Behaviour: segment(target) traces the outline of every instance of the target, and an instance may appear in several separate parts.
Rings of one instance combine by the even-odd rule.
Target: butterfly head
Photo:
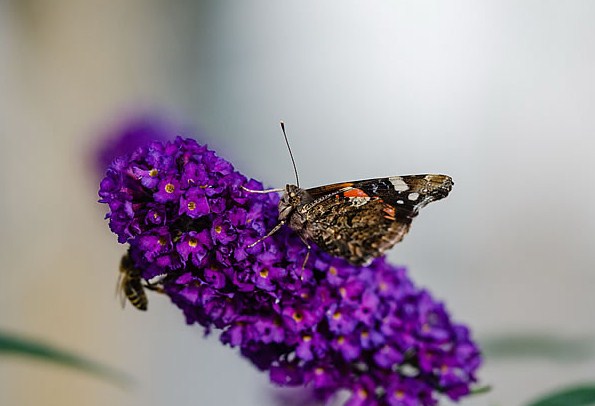
[[[281,198],[279,205],[279,220],[284,220],[288,218],[295,209],[306,201],[308,194],[305,190],[298,187],[294,185],[286,185],[284,193]]]

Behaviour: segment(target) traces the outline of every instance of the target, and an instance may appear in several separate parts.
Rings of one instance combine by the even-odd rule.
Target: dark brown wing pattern
[[[299,207],[298,211],[307,218],[307,226],[301,231],[306,239],[310,239],[323,249],[333,255],[343,257],[355,264],[366,264],[402,240],[409,229],[412,220],[418,213],[420,209],[431,202],[446,197],[452,188],[453,182],[448,175],[424,175],[400,176],[340,183],[306,190],[313,200]]]

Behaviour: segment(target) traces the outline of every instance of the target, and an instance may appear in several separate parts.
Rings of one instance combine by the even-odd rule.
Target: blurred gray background
[[[108,128],[127,116],[146,109],[166,112],[174,119],[197,128],[193,134],[233,162],[240,171],[276,187],[293,181],[293,171],[277,122],[285,119],[303,186],[310,187],[332,182],[398,174],[441,172],[453,176],[456,186],[448,199],[426,208],[403,243],[390,252],[391,261],[409,266],[412,277],[447,303],[453,317],[472,326],[475,336],[487,345],[481,381],[494,387],[490,394],[462,401],[463,405],[519,405],[550,389],[595,378],[595,254],[594,175],[595,169],[595,1],[411,1],[291,0],[220,1],[94,0],[2,0],[0,12],[0,328],[34,336],[127,371],[139,381],[136,388],[127,392],[87,375],[15,358],[0,358],[0,405],[269,405],[269,380],[213,337],[203,340],[201,328],[185,326],[182,314],[163,297],[150,296],[150,312],[122,311],[114,297],[118,261],[123,250],[102,219],[105,209],[96,203],[99,176],[89,162],[90,152]]]

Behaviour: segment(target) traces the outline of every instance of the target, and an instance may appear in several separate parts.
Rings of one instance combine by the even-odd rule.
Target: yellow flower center
[[[215,232],[218,234],[222,232],[222,227],[220,226],[216,226],[215,228]]]
[[[340,336],[339,338],[338,336],[337,342],[339,345],[343,345],[345,341],[345,337],[344,336]]]
[[[295,311],[292,316],[295,321],[299,323],[300,322],[303,320],[303,315],[299,312]]]
[[[324,369],[319,367],[315,369],[315,374],[318,375],[322,375],[324,373]]]
[[[368,396],[368,392],[364,389],[363,388],[359,388],[357,392],[358,396],[363,399],[366,399]]]
[[[339,290],[340,293],[342,297],[345,297],[347,293],[346,289],[343,287],[342,286]]]
[[[169,183],[165,185],[165,191],[170,194],[174,192],[175,190],[175,185],[171,183]]]
[[[165,246],[167,243],[167,239],[164,237],[160,237],[158,241],[158,242],[161,246]]]
[[[332,266],[329,269],[329,273],[334,276],[337,275],[338,272],[336,268]]]
[[[307,335],[303,336],[302,338],[304,342],[308,342],[311,341],[312,337],[313,336]]]
[[[341,318],[341,313],[338,311],[334,313],[332,317],[333,317],[334,320],[337,320]]]
[[[192,237],[188,240],[188,245],[191,247],[196,247],[198,244],[198,240],[196,238]]]
[[[260,276],[263,278],[267,278],[269,273],[269,270],[265,268],[266,269],[261,270],[260,272]]]
[[[405,394],[404,393],[402,390],[396,390],[394,393],[395,398],[398,400],[399,400],[403,399]]]
[[[154,168],[149,171],[149,176],[152,177],[156,177],[158,174],[158,170]]]
[[[193,201],[189,201],[191,202],[188,202],[187,206],[189,211],[194,211],[196,208],[196,203]]]

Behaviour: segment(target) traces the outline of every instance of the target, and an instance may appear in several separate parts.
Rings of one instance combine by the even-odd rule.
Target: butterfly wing
[[[418,213],[421,208],[433,201],[439,200],[447,196],[453,185],[452,179],[445,175],[411,175],[339,183],[306,190],[312,200],[296,209],[307,223],[300,231],[304,237],[311,240],[324,250],[333,255],[343,257],[355,264],[366,264],[402,240],[409,229],[412,220]]]

